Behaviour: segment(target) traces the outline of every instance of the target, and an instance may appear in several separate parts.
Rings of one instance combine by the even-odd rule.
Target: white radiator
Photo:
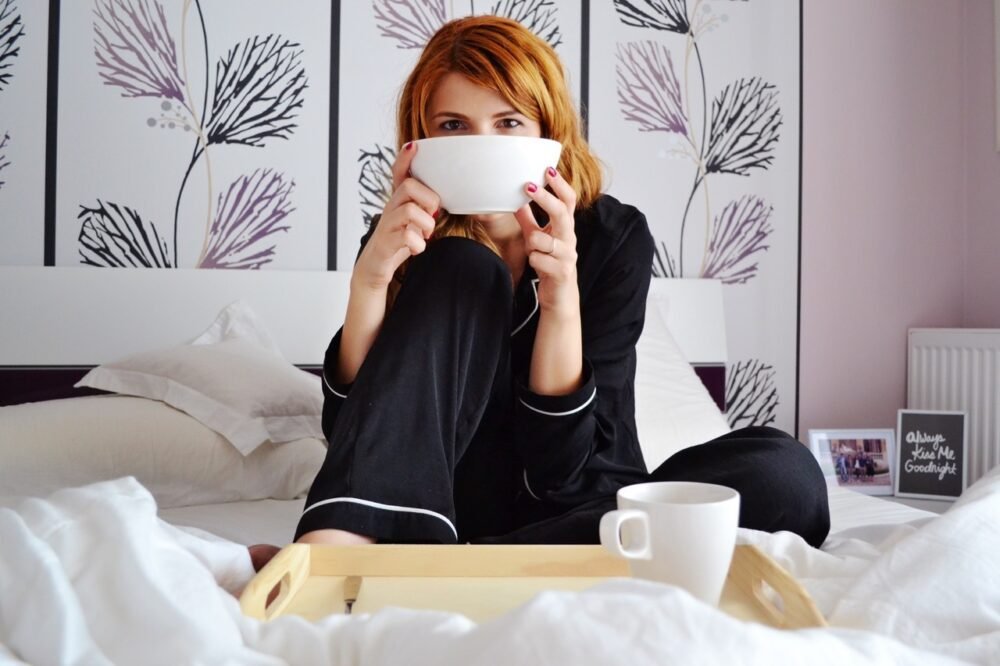
[[[967,455],[968,481],[970,485],[992,468],[1000,463],[1000,329],[910,329],[908,339],[907,405],[910,409],[966,411],[968,447]]]

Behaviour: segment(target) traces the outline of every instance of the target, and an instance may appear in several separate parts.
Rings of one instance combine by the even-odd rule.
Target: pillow
[[[323,398],[320,378],[297,368],[282,357],[273,342],[245,303],[237,302],[224,309],[210,327],[190,344],[140,353],[94,368],[76,384],[121,394],[160,400],[188,414],[225,437],[242,453],[249,454],[265,442],[280,443],[305,438],[323,438],[321,419]]]
[[[730,431],[728,424],[702,382],[681,352],[667,327],[664,298],[650,294],[647,303],[645,326],[637,345],[636,394],[636,422],[639,441],[647,467],[651,471],[679,450],[711,440]]]
[[[13,496],[45,496],[60,488],[77,486],[131,475],[150,490],[161,508],[266,498],[291,499],[306,493],[325,457],[325,442],[315,438],[306,438],[278,445],[270,442],[258,446],[250,455],[244,456],[223,437],[187,415],[158,401],[125,396],[103,395],[24,404],[0,408],[0,493]]]

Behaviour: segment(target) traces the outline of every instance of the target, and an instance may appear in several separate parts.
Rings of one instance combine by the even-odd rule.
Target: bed
[[[741,530],[740,541],[759,546],[803,582],[829,621],[830,629],[784,632],[738,622],[674,589],[631,580],[609,581],[586,593],[548,593],[494,621],[479,626],[458,615],[390,609],[370,616],[329,618],[316,624],[285,617],[263,625],[241,615],[234,596],[252,574],[244,545],[289,541],[307,488],[326,450],[318,429],[320,360],[346,306],[347,273],[55,268],[1,268],[0,402],[0,488],[0,658],[29,663],[651,663],[781,663],[808,658],[815,663],[997,663],[1000,647],[1000,473],[987,474],[942,516],[830,486],[832,531],[822,550],[811,549],[796,536]],[[709,280],[654,280],[639,352],[637,420],[647,464],[652,467],[680,448],[712,438],[728,428],[718,408],[725,383],[726,348],[721,286]]]

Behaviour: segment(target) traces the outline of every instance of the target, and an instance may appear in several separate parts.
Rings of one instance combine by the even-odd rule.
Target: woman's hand
[[[574,217],[576,193],[553,167],[546,172],[546,181],[555,195],[532,183],[526,186],[527,193],[549,215],[549,223],[543,230],[538,225],[528,204],[514,213],[522,229],[529,263],[539,276],[538,297],[540,313],[534,342],[529,375],[529,389],[540,395],[566,395],[580,388],[583,374],[582,333],[576,263],[577,259]]]
[[[426,241],[434,231],[435,223],[433,215],[439,209],[440,199],[436,193],[409,176],[409,168],[418,147],[412,141],[404,146],[393,165],[393,192],[375,229],[355,263],[336,370],[331,373],[337,383],[346,384],[353,382],[381,327],[386,313],[386,292],[395,272],[407,257],[421,253],[426,247]]]
[[[435,225],[434,215],[439,211],[440,199],[435,192],[409,175],[410,166],[417,149],[415,141],[406,144],[400,152],[392,168],[393,182],[393,192],[372,235],[355,264],[353,276],[362,285],[375,289],[384,290],[391,281],[396,270],[408,257],[422,253],[426,247],[426,241],[434,231]]]
[[[550,223],[543,229],[537,224],[529,204],[516,211],[515,216],[521,227],[530,266],[534,269],[540,278],[538,290],[539,308],[544,312],[579,318],[579,293],[577,279],[577,259],[574,214],[577,194],[553,167],[546,170],[546,182],[555,194],[533,183],[526,184],[525,191],[548,215]]]

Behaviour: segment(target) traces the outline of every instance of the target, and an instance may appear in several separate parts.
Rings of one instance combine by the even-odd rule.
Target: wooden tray
[[[396,545],[328,546],[290,544],[280,551],[250,582],[239,599],[244,614],[264,621],[289,613],[315,620],[333,613],[371,612],[390,606],[459,612],[476,621],[488,620],[523,603],[542,590],[584,590],[609,577],[629,577],[627,561],[610,554],[600,546],[558,546]],[[719,608],[735,617],[779,628],[825,627],[825,620],[804,588],[785,570],[754,546],[737,546]]]

